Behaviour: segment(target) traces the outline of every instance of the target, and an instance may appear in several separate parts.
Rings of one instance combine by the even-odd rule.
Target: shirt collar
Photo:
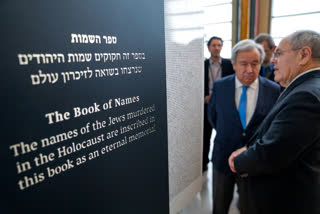
[[[214,64],[213,60],[210,58],[209,59],[210,65]],[[220,56],[219,60],[219,64],[223,63],[222,62],[222,58]]]
[[[286,88],[288,88],[295,80],[304,75],[311,72],[316,70],[320,70],[320,67],[316,67],[316,68],[311,69],[304,72],[295,77],[289,84]]]
[[[259,77],[257,77],[255,81],[254,79],[254,81],[249,87],[249,88],[256,89],[258,88],[259,81],[258,80]],[[238,79],[236,75],[235,76],[235,87],[238,88],[242,87],[243,85]]]

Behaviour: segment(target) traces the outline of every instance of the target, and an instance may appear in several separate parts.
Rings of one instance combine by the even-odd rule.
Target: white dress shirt
[[[254,113],[256,106],[258,97],[259,87],[259,78],[258,78],[248,87],[247,92],[247,100],[246,119],[246,126],[249,123]],[[237,109],[238,109],[241,95],[242,93],[242,88],[243,84],[235,77],[235,101]]]

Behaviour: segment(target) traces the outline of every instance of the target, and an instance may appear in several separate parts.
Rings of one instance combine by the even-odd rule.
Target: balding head
[[[299,75],[311,69],[320,67],[320,34],[314,31],[306,30],[298,31],[282,39],[276,51],[272,60],[274,64],[275,76],[275,81],[279,82],[283,87],[287,87],[292,81],[295,78]]]

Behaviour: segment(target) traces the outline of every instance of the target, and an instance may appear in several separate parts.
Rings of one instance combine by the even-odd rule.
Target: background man
[[[286,88],[273,108],[265,119],[248,145],[248,149],[244,148],[234,152],[229,159],[229,165],[233,172],[248,176],[248,188],[250,213],[268,214],[273,213],[320,214],[320,97],[320,34],[313,31],[298,31],[284,38],[280,43],[274,55],[273,61],[275,72],[275,80]]]
[[[223,44],[223,40],[218,37],[211,37],[207,44],[208,48],[211,55],[210,59],[206,59],[204,63],[205,71],[204,70],[205,76],[205,86],[204,90],[205,94],[204,120],[203,156],[203,172],[207,170],[207,165],[209,161],[210,139],[212,132],[212,128],[209,123],[207,119],[207,105],[209,101],[211,94],[212,87],[214,82],[222,77],[229,75],[234,73],[230,59],[225,59],[220,56],[220,53],[222,49]]]
[[[260,75],[265,77],[273,81],[274,81],[274,71],[273,64],[271,61],[273,53],[276,48],[273,38],[268,34],[262,33],[263,34],[259,34],[255,39],[255,42],[262,45],[266,54],[260,70]]]
[[[231,172],[228,163],[228,158],[235,149],[243,147],[247,143],[276,101],[280,93],[280,89],[279,85],[259,75],[260,66],[264,58],[264,52],[263,47],[252,40],[243,40],[236,44],[232,51],[232,63],[236,74],[224,78],[214,83],[210,102],[208,108],[208,118],[211,125],[215,128],[217,133],[214,141],[213,160],[213,214],[227,214],[231,202],[233,197],[234,184],[237,183],[239,192],[240,206],[241,213],[246,213],[246,208],[244,205],[246,188],[243,179]]]

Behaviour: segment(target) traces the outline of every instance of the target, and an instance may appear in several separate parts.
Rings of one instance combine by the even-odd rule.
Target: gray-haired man
[[[246,145],[247,143],[276,101],[280,93],[280,87],[275,83],[263,77],[259,76],[260,67],[264,57],[264,52],[263,47],[252,40],[243,40],[236,44],[232,51],[232,61],[233,67],[236,73],[216,81],[213,86],[212,93],[208,108],[209,121],[213,128],[215,128],[217,133],[215,138],[213,154],[213,214],[227,214],[233,197],[234,184],[237,183],[239,191],[240,205],[240,209],[241,213],[246,213],[246,186],[245,180],[236,174],[232,173],[228,165],[228,158],[233,151]]]

